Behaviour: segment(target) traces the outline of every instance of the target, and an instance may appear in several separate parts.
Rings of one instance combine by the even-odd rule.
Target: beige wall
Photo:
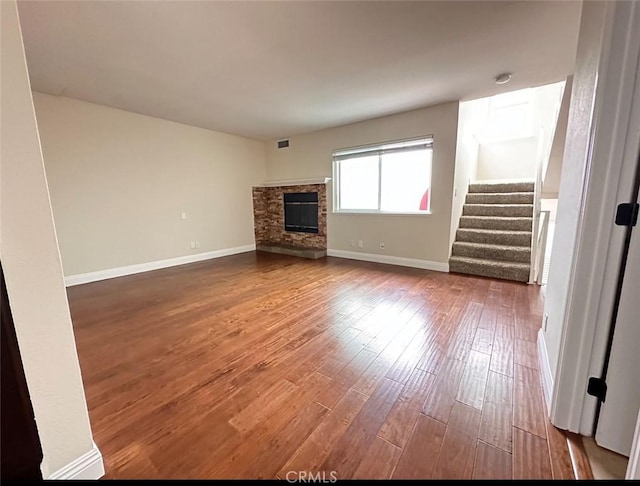
[[[44,455],[42,469],[44,478],[93,449],[93,443],[68,306],[39,141],[15,1],[1,1],[0,5],[1,27],[1,66],[2,72],[1,95],[1,144],[0,250],[10,303],[24,369]]]
[[[265,179],[265,147],[263,142],[225,134],[66,98],[35,93],[35,105],[65,274],[72,275],[254,244],[251,186]],[[199,241],[200,248],[190,249],[191,241]],[[186,212],[187,219],[181,219],[181,212]]]
[[[432,134],[434,138],[434,146],[431,203],[432,215],[332,214],[331,190],[328,220],[328,249],[340,250],[399,257],[442,263],[448,262],[458,109],[458,102],[453,102],[395,115],[389,116],[324,130],[291,138],[289,148],[277,149],[275,141],[267,145],[267,175],[269,180],[285,180],[332,176],[332,151],[336,149]],[[349,240],[363,240],[363,248],[350,247]],[[380,241],[386,245],[384,251],[379,248]]]

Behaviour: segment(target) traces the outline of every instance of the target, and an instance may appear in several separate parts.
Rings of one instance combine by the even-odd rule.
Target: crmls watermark
[[[335,483],[338,479],[336,470],[328,472],[324,471],[313,472],[309,471],[289,471],[284,478],[290,483],[300,482],[307,483]]]

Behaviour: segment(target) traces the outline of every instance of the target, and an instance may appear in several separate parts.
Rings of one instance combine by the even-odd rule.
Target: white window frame
[[[379,143],[334,150],[332,154],[333,198],[333,205],[332,212],[338,214],[372,214],[395,215],[408,215],[427,216],[432,214],[432,193],[433,167],[433,156],[434,144],[432,135],[424,135],[426,136],[415,137],[407,139],[395,140]],[[387,153],[408,150],[419,145],[426,145],[426,149],[432,150],[431,171],[431,175],[429,183],[429,209],[426,211],[386,211],[379,209],[381,207],[382,187],[382,154]],[[340,209],[340,191],[341,189],[339,164],[341,160],[345,160],[350,155],[364,154],[365,153],[378,154],[378,209]]]

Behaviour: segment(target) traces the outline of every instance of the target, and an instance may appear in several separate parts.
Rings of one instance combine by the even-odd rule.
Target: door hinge
[[[596,397],[599,401],[604,402],[606,397],[607,387],[605,380],[602,378],[590,377],[588,381],[587,393],[592,396]]]
[[[615,220],[615,224],[619,226],[635,226],[637,222],[640,204],[636,203],[622,203],[617,206],[617,208]]]

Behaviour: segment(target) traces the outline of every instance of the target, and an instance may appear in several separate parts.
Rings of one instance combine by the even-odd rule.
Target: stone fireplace
[[[310,258],[318,258],[326,256],[327,240],[327,202],[326,179],[306,183],[296,182],[269,183],[253,187],[254,230],[257,250],[288,254]],[[285,225],[285,211],[287,216]]]

